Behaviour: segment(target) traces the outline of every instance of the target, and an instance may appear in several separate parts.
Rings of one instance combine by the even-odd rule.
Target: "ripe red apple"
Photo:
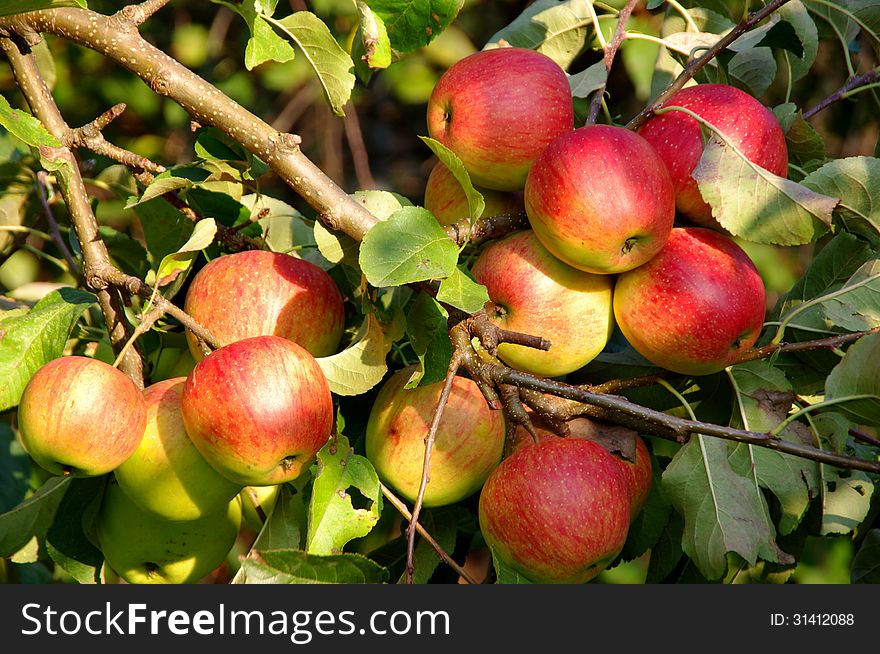
[[[594,274],[573,268],[555,257],[542,245],[531,230],[524,230],[491,242],[481,253],[472,267],[472,273],[477,281],[485,285],[495,307],[489,314],[504,329],[545,337],[552,343],[548,352],[513,344],[500,344],[498,354],[508,365],[528,373],[551,377],[565,375],[584,366],[603,350],[613,329],[612,295],[613,281],[610,276]]]
[[[573,129],[573,107],[569,82],[561,67],[544,54],[525,48],[503,47],[474,53],[457,62],[444,73],[433,90],[427,106],[427,124],[429,135],[454,152],[460,158],[475,184],[496,190],[513,191],[522,189],[531,165],[544,148],[556,137]]]
[[[440,506],[455,503],[476,492],[501,459],[504,444],[505,430],[503,415],[488,408],[486,401],[476,384],[468,378],[456,377],[436,435],[430,465],[430,478],[423,500],[424,506]],[[420,487],[424,460],[425,441],[443,386],[443,382],[408,389],[404,387],[413,373],[413,366],[398,371],[387,380],[377,396],[370,414],[366,431],[366,455],[382,479],[408,500],[415,501]]]
[[[126,460],[136,449],[144,433],[146,410],[141,390],[121,371],[99,360],[80,356],[64,356],[48,362],[37,371],[25,387],[18,408],[19,433],[24,448],[38,464],[53,474],[80,477],[97,476],[110,472]]]
[[[186,380],[181,401],[184,426],[192,441],[209,464],[230,480],[241,485],[273,485],[297,478],[311,463],[316,453],[329,439],[333,425],[334,409],[328,382],[314,357],[296,343],[277,336],[259,336],[238,341],[214,351],[197,364]]]
[[[335,353],[340,342],[344,325],[344,311],[341,293],[329,275],[313,264],[286,254],[257,250],[251,250],[218,257],[207,264],[195,275],[187,292],[184,310],[210,330],[223,345],[258,335],[277,335],[296,342],[317,358]],[[197,361],[203,356],[194,336],[188,332],[188,343]]]
[[[645,139],[625,128],[603,125],[590,125],[560,136],[543,151],[530,171],[525,187],[525,205],[529,220],[537,236],[548,250],[571,266],[593,273],[618,273],[637,267],[654,256],[663,246],[673,225],[675,209],[672,181],[660,157]]]
[[[538,583],[583,583],[593,578],[613,561],[625,543],[630,523],[630,503],[629,484],[619,463],[613,455],[596,442],[575,438],[553,438],[516,450],[497,467],[484,484],[479,501],[479,522],[482,534],[497,558],[532,581]]]
[[[749,160],[779,176],[787,177],[788,157],[785,136],[773,113],[753,97],[734,87],[722,84],[701,84],[680,90],[663,105],[688,108],[716,127],[738,147]],[[676,208],[682,215],[703,226],[717,227],[709,205],[703,200],[696,182],[691,175],[703,152],[700,124],[693,118],[682,112],[671,111],[651,118],[639,129],[639,133],[652,144],[669,169],[675,189]]]
[[[185,381],[184,376],[155,383],[144,390],[147,418],[144,435],[136,451],[114,471],[115,478],[126,495],[144,511],[164,520],[175,521],[195,520],[226,508],[231,500],[241,491],[242,486],[225,478],[205,461],[186,433],[181,413],[181,399]]]
[[[430,211],[442,225],[451,225],[469,216],[468,200],[461,185],[448,168],[439,161],[432,170],[426,183],[424,198],[424,207]],[[490,216],[523,213],[524,209],[522,193],[502,192],[476,187],[483,196],[485,201],[483,216]]]
[[[719,371],[734,362],[756,342],[762,327],[765,313],[765,289],[760,275],[746,253],[732,240],[716,231],[703,228],[674,228],[667,243],[659,254],[643,266],[619,276],[614,293],[614,314],[622,332],[635,349],[654,364],[682,374],[704,375]]]

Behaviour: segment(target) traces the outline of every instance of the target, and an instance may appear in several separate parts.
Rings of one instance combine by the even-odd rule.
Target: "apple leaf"
[[[45,9],[65,7],[74,7],[87,8],[87,0],[0,0],[0,16],[6,16],[21,13]]]
[[[845,472],[829,466],[823,466],[825,471],[823,483],[825,489],[822,495],[822,503],[823,515],[819,534],[823,536],[852,533],[865,519],[869,511],[874,488],[873,482],[867,473],[860,471]]]
[[[453,22],[464,4],[464,0],[369,0],[365,2],[384,23],[392,48],[400,52],[410,52],[427,45]]]
[[[775,79],[777,70],[776,60],[773,51],[768,47],[756,47],[736,53],[728,63],[728,74],[751,94],[756,97],[762,96]]]
[[[270,61],[282,63],[292,60],[295,56],[295,51],[292,46],[275,32],[270,24],[259,15],[253,15],[252,19],[248,21],[251,32],[251,36],[247,43],[245,51],[245,66],[249,71],[263,63]]]
[[[793,82],[803,78],[810,70],[816,58],[818,50],[818,32],[815,24],[804,4],[801,0],[790,0],[778,10],[777,15],[792,27],[801,44],[803,51],[800,56],[792,56],[787,53]]]
[[[71,288],[61,288],[51,292],[38,302],[27,314],[11,316],[0,320],[0,378],[3,382],[0,386],[0,411],[16,406],[27,383],[40,367],[62,355],[70,332],[83,312],[96,301],[95,295]]]
[[[867,532],[861,545],[853,560],[851,570],[851,583],[880,583],[880,528],[876,528]]]
[[[453,552],[455,545],[459,519],[463,508],[452,505],[423,511],[420,515],[419,522],[441,547],[445,552]],[[441,562],[440,558],[429,543],[422,538],[418,538],[414,553],[414,565],[413,584],[427,584]],[[406,572],[405,569],[398,579],[397,584],[406,583]]]
[[[364,0],[355,0],[359,17],[359,30],[356,36],[363,51],[361,58],[370,69],[379,69],[386,68],[392,63],[392,53],[391,42],[383,19],[373,11]]]
[[[159,264],[156,276],[156,287],[166,286],[175,282],[172,292],[176,292],[179,288],[192,266],[193,262],[200,251],[208,247],[213,242],[217,229],[216,223],[213,218],[205,218],[197,222],[189,239],[174,253],[165,256]]]
[[[593,32],[590,16],[590,3],[582,0],[537,0],[532,3],[515,19],[489,39],[485,49],[498,47],[501,41],[505,41],[512,46],[533,49],[543,53],[558,63],[563,69],[567,69],[586,46],[588,38]]]
[[[388,581],[388,571],[364,556],[352,553],[325,556],[313,555],[299,550],[287,549],[276,549],[255,552],[255,557],[243,560],[242,565],[245,575],[245,583],[254,584],[331,584],[384,583]]]
[[[74,479],[61,501],[53,521],[46,533],[46,551],[54,562],[81,584],[91,584],[100,583],[101,568],[104,562],[104,555],[87,536],[85,526],[89,521],[94,522],[99,509],[106,479],[104,476],[99,478]]]
[[[461,186],[468,201],[469,217],[471,224],[483,215],[485,208],[485,201],[483,195],[474,188],[468,172],[459,157],[447,147],[438,141],[429,137],[422,136],[418,137],[433,151],[443,165],[447,167]]]
[[[344,116],[343,108],[350,98],[355,82],[351,57],[339,44],[325,23],[313,13],[306,11],[297,11],[285,18],[275,22],[299,47],[317,74],[330,105],[336,115]]]
[[[280,484],[274,505],[253,546],[254,550],[291,549],[299,549],[303,544],[306,525],[306,513],[302,493],[294,491],[289,484]]]
[[[376,287],[396,286],[434,278],[446,278],[455,271],[458,257],[458,248],[443,228],[439,225],[430,212],[420,207],[404,207],[393,214],[385,221],[379,222],[368,231],[361,244],[359,258],[360,266],[369,283]]]
[[[874,259],[864,263],[838,290],[828,293],[829,297],[821,303],[822,309],[828,321],[833,325],[853,332],[870,330],[880,324],[880,299],[877,294],[880,290],[880,259]]]
[[[530,585],[534,583],[517,571],[500,560],[492,550],[492,557],[493,565],[496,575],[496,584],[513,585]]]
[[[33,536],[42,537],[53,522],[59,506],[72,481],[71,477],[51,477],[34,494],[12,509],[0,516],[0,557],[9,556],[21,549]]]
[[[249,211],[251,216],[263,216],[257,221],[263,230],[263,237],[270,250],[287,254],[307,261],[326,271],[336,265],[326,259],[317,248],[314,229],[306,223],[304,216],[296,209],[287,203],[275,198],[260,194],[253,194],[242,197],[241,202]]]
[[[782,514],[778,524],[780,533],[787,534],[794,530],[803,518],[813,497],[819,493],[819,468],[815,461],[741,443],[734,446],[729,458],[734,469],[744,476],[754,475],[759,485],[771,491],[779,501]],[[738,409],[734,411],[733,426],[759,432],[769,431],[786,418],[792,405],[794,394],[790,383],[783,373],[765,360],[730,367],[728,374],[736,396]],[[784,439],[800,442],[811,441],[811,434],[798,434],[799,423],[794,423],[781,434]]]
[[[459,266],[451,276],[441,281],[436,300],[452,305],[468,313],[474,313],[482,309],[490,299],[486,287],[473,280],[464,268]]]
[[[212,174],[203,168],[192,166],[179,166],[155,176],[140,197],[131,197],[124,208],[133,208],[140,204],[161,196],[167,193],[172,193],[179,190],[193,188],[196,184],[205,182]]]
[[[425,293],[418,294],[407,314],[406,332],[419,361],[419,366],[405,387],[412,388],[421,384],[425,385],[444,380],[453,354],[453,350],[448,331],[448,313],[436,300]]]
[[[336,354],[316,359],[330,385],[331,390],[334,394],[346,396],[359,395],[369,390],[381,381],[387,371],[386,356],[391,347],[391,339],[387,337],[376,315],[372,313],[366,316],[353,345]]]
[[[26,496],[29,486],[29,479],[31,472],[31,460],[15,436],[10,425],[6,422],[0,422],[0,478],[3,482],[0,486],[0,513],[4,513],[18,505]]]
[[[573,97],[586,99],[593,93],[603,87],[607,81],[608,74],[605,66],[604,59],[590,66],[581,72],[567,76]]]
[[[880,159],[862,156],[833,160],[811,173],[801,181],[803,185],[815,191],[840,198],[840,202],[836,208],[836,213],[848,224],[868,224],[873,233],[880,234]]]
[[[23,111],[11,107],[8,101],[4,96],[0,96],[0,126],[4,127],[7,131],[29,145],[37,147],[41,146],[60,147],[61,143],[43,127],[42,123],[35,117]]]
[[[676,568],[683,554],[682,546],[684,523],[680,515],[676,512],[672,512],[667,523],[661,533],[659,540],[651,549],[650,558],[645,583],[650,584],[662,582]]]
[[[876,395],[879,399],[860,399],[835,405],[835,410],[857,424],[872,425],[880,425],[880,377],[876,374],[880,363],[880,333],[874,333],[861,338],[849,347],[845,355],[828,376],[826,383],[826,400],[839,399],[857,395]]]
[[[362,537],[369,533],[378,521],[382,506],[381,494],[378,477],[371,463],[365,458],[354,453],[345,435],[339,434],[327,443],[317,454],[317,470],[315,474],[309,512],[309,522],[305,549],[311,554],[327,555],[341,553],[346,543],[353,539]],[[352,490],[358,498],[358,504],[368,503],[367,508],[354,508]]]
[[[734,552],[753,565],[761,558],[776,561],[787,557],[775,544],[772,526],[767,519],[764,502],[753,479],[742,476],[731,466],[727,444],[718,439],[695,435],[674,456],[662,476],[662,488],[684,520],[682,548],[703,576],[710,580],[720,579],[725,573],[727,565],[727,552]]]
[[[163,198],[154,199],[134,206],[134,210],[138,217],[143,231],[147,249],[150,259],[154,265],[161,261],[165,256],[176,251],[189,239],[193,231],[193,224],[190,220]]]

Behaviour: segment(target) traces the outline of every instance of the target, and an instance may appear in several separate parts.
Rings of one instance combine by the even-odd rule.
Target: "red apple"
[[[556,137],[573,129],[573,108],[570,87],[565,73],[558,64],[544,54],[525,48],[502,47],[478,52],[461,59],[446,71],[435,86],[427,106],[427,124],[429,135],[454,152],[462,161],[475,184],[496,190],[513,191],[522,189],[530,167],[541,152]]]
[[[618,273],[637,267],[654,256],[663,246],[672,227],[675,213],[673,186],[662,160],[646,140],[625,128],[603,125],[590,125],[560,136],[544,150],[530,171],[525,188],[525,205],[529,220],[537,236],[548,250],[569,265],[593,273]]]
[[[459,182],[445,165],[438,162],[431,171],[426,184],[424,196],[424,207],[432,213],[441,225],[452,225],[469,216],[468,200]],[[501,192],[475,187],[483,195],[485,202],[484,216],[489,216],[524,213],[523,197],[521,193]]]
[[[259,336],[238,341],[214,351],[197,364],[186,380],[181,401],[184,426],[192,441],[209,464],[230,480],[241,485],[273,485],[294,479],[309,467],[317,452],[329,439],[333,425],[334,409],[328,382],[314,357],[296,343],[277,336]]]
[[[659,254],[643,266],[619,276],[614,293],[614,314],[622,332],[635,349],[654,364],[682,374],[704,375],[719,371],[734,362],[756,342],[762,327],[765,313],[765,289],[759,273],[745,252],[731,239],[715,231],[703,228],[674,228],[667,243]]]
[[[461,377],[456,377],[436,435],[430,465],[430,477],[423,500],[424,506],[439,506],[455,503],[476,492],[501,459],[505,436],[504,415],[488,408],[485,398],[472,380]],[[367,457],[373,464],[380,478],[408,500],[415,501],[420,487],[425,453],[425,441],[443,386],[443,381],[406,390],[405,386],[415,369],[408,367],[398,371],[386,381],[376,398],[368,421],[365,444]]]
[[[734,87],[722,84],[701,84],[683,89],[671,97],[663,106],[677,106],[689,109],[716,127],[738,147],[749,160],[778,176],[787,177],[788,157],[785,136],[773,113],[753,97]],[[676,208],[682,215],[703,226],[717,227],[710,206],[703,200],[696,182],[691,175],[702,155],[701,125],[693,118],[682,112],[671,111],[651,118],[639,129],[639,133],[652,144],[669,169],[675,189]]]
[[[340,342],[344,325],[343,299],[336,285],[328,274],[313,264],[286,254],[257,250],[252,250],[218,257],[206,265],[195,275],[187,292],[184,310],[208,329],[224,345],[246,338],[262,335],[276,335],[295,341],[317,358],[335,353]],[[187,333],[190,348],[197,360],[203,356],[194,336]]]
[[[18,423],[21,442],[32,458],[41,466],[53,474],[80,477],[98,476],[110,472],[125,461],[136,449],[144,433],[146,410],[141,390],[121,371],[99,360],[80,356],[64,356],[48,362],[37,371],[25,387],[18,408]]]
[[[630,503],[629,484],[619,463],[611,453],[595,442],[574,438],[553,438],[516,450],[499,465],[486,481],[480,495],[478,515],[481,531],[487,543],[500,561],[536,583],[583,583],[590,580],[609,565],[621,550],[626,540],[630,523]]]
[[[576,269],[559,260],[547,251],[531,230],[524,230],[492,242],[483,250],[472,267],[472,273],[477,281],[486,286],[494,307],[490,309],[490,316],[504,329],[545,337],[551,342],[550,350],[544,351],[513,344],[500,344],[498,354],[508,365],[528,373],[551,377],[565,375],[584,366],[603,350],[613,330],[612,299],[613,279],[606,275],[598,275]]]

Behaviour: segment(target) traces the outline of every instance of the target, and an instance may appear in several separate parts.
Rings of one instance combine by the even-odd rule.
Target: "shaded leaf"
[[[530,585],[534,583],[526,577],[503,562],[497,557],[493,550],[492,555],[493,566],[496,574],[496,584],[513,585]]]
[[[590,95],[604,86],[607,81],[608,76],[604,61],[604,59],[590,66],[581,72],[568,76],[572,97],[588,99]]]
[[[835,468],[825,465],[825,489],[822,499],[822,520],[820,535],[848,534],[857,528],[866,517],[868,513],[874,488],[873,483],[867,473],[859,471],[852,471],[845,477]]]
[[[880,583],[880,529],[872,529],[866,535],[860,547],[853,560],[851,571],[851,583]]]
[[[448,27],[456,17],[464,4],[464,0],[368,0],[367,3],[374,13],[381,18],[384,23],[393,48],[401,52],[409,52],[425,46]]]
[[[165,256],[178,250],[192,235],[194,224],[190,220],[163,198],[156,198],[149,201],[137,204],[133,209],[140,220],[149,255],[154,264],[162,260]]]
[[[655,548],[661,541],[673,511],[673,507],[663,494],[661,488],[661,479],[662,471],[652,456],[653,471],[651,488],[642,510],[630,527],[625,545],[620,555],[623,561],[630,561],[639,557],[650,549]]]
[[[104,555],[88,537],[85,526],[87,522],[94,522],[99,509],[105,484],[105,477],[74,479],[59,506],[54,519],[46,534],[46,550],[53,561],[81,584],[91,584],[100,583],[101,571],[104,561]]]
[[[826,318],[833,325],[851,331],[865,331],[880,325],[880,259],[875,259],[865,263],[844,283],[835,296],[825,300],[821,305]]]
[[[435,299],[424,293],[419,293],[407,313],[407,321],[406,332],[419,361],[418,369],[406,385],[407,389],[421,384],[428,385],[445,379],[453,353],[453,347],[448,335],[448,313]]]
[[[419,522],[446,553],[452,552],[455,546],[461,507],[451,506],[426,510],[420,514]],[[430,579],[442,561],[431,545],[424,538],[418,538],[413,555],[414,570],[413,579],[413,584],[426,584]],[[398,578],[398,583],[406,583],[406,570]]]
[[[748,91],[752,96],[762,96],[775,79],[777,70],[776,60],[772,50],[767,47],[755,47],[735,54],[728,63],[728,74]]]
[[[387,371],[386,356],[390,349],[392,341],[384,332],[382,325],[375,314],[371,313],[367,315],[352,345],[338,353],[317,359],[330,385],[331,391],[337,395],[350,396],[359,395],[369,390],[379,383]]]
[[[486,287],[474,281],[463,267],[457,267],[454,273],[447,278],[441,281],[437,296],[437,300],[458,308],[468,313],[474,313],[481,310],[490,299]]]
[[[846,354],[828,376],[826,383],[826,399],[839,399],[856,395],[875,395],[878,399],[861,399],[836,405],[834,409],[858,424],[869,425],[880,425],[880,376],[876,373],[880,362],[880,333],[875,333],[863,337],[849,347]]]
[[[815,23],[801,0],[790,0],[778,10],[777,15],[784,21],[792,27],[802,47],[802,54],[788,57],[792,73],[792,81],[796,81],[804,77],[811,69],[818,51],[818,32]]]
[[[281,484],[271,512],[254,542],[253,549],[260,551],[264,550],[285,549],[299,549],[304,543],[304,537],[307,526],[307,517],[302,494],[294,491],[289,484]]]
[[[30,497],[14,508],[0,516],[0,557],[6,557],[16,552],[35,536],[42,537],[52,523],[59,506],[72,481],[71,477],[52,477],[47,481]]]
[[[422,136],[418,137],[431,149],[443,165],[447,167],[462,187],[468,202],[469,216],[471,223],[481,217],[485,208],[485,201],[483,196],[474,188],[468,172],[458,156],[451,150],[438,141],[429,137]]]
[[[840,198],[836,211],[846,222],[867,223],[876,233],[880,233],[880,159],[860,156],[834,160],[811,173],[801,181],[803,185],[817,192]]]
[[[5,422],[0,422],[0,477],[3,481],[0,485],[0,513],[4,513],[13,508],[23,501],[29,488],[29,479],[31,472],[31,460],[15,436],[10,425]]]
[[[315,230],[311,225],[306,223],[304,216],[296,209],[287,203],[275,198],[260,194],[252,194],[242,197],[241,202],[249,211],[252,216],[263,216],[257,220],[263,231],[263,239],[272,251],[286,253],[305,260],[326,271],[333,267],[334,263],[327,260],[318,249],[315,239]]]
[[[176,252],[165,256],[159,264],[157,272],[157,286],[163,286],[169,284],[190,270],[195,259],[199,252],[211,245],[216,234],[217,228],[213,218],[205,218],[196,223],[191,236]]]
[[[245,574],[245,584],[314,584],[323,583],[342,584],[365,583],[383,583],[389,580],[387,570],[362,555],[351,553],[326,556],[313,555],[299,550],[280,549],[257,552],[254,559],[247,558],[241,563]]]

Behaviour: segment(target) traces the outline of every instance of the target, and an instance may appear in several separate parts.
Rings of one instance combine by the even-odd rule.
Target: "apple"
[[[721,84],[700,84],[679,90],[663,106],[678,106],[689,109],[716,127],[737,146],[750,161],[778,176],[787,177],[788,157],[785,135],[773,113],[752,96],[732,86]],[[703,150],[700,123],[683,112],[672,111],[651,117],[639,130],[639,134],[652,144],[670,172],[675,190],[676,208],[681,214],[697,224],[708,227],[718,227],[712,215],[711,207],[703,200],[696,182],[691,175],[700,160]]]
[[[340,343],[344,326],[344,311],[342,295],[330,276],[312,263],[286,254],[260,250],[250,250],[221,256],[208,263],[194,277],[185,297],[184,310],[205,327],[223,344],[261,335],[277,335],[296,342],[317,358],[335,353]],[[199,360],[203,355],[194,335],[188,332],[187,339],[194,357]]]
[[[238,341],[217,349],[199,362],[186,379],[181,399],[183,423],[193,443],[208,463],[224,476],[242,486],[266,486],[293,480],[308,468],[317,452],[329,439],[333,427],[334,407],[328,382],[315,358],[299,345],[280,336],[258,336]]]
[[[730,238],[714,230],[696,227],[676,227],[660,253],[645,265],[619,276],[614,291],[614,314],[622,333],[636,350],[654,364],[681,374],[705,375],[720,371],[734,362],[755,343],[761,331],[765,314],[765,289],[758,271],[746,253]]]
[[[630,523],[630,501],[629,483],[616,457],[596,442],[575,438],[552,438],[516,450],[495,469],[486,481],[480,494],[478,511],[480,530],[498,560],[535,583],[585,583],[606,568],[622,549],[627,537]]]
[[[530,172],[525,187],[525,206],[529,221],[538,238],[550,252],[573,267],[589,272],[603,274],[619,273],[637,267],[650,259],[663,247],[673,225],[675,211],[673,185],[664,164],[651,145],[639,135],[620,127],[604,125],[590,125],[560,136],[541,153]]]
[[[476,185],[499,191],[521,191],[530,167],[545,147],[559,135],[571,131],[574,125],[572,97],[567,76],[560,66],[544,54],[525,48],[503,47],[474,53],[453,64],[439,79],[429,99],[427,109],[428,134],[454,152],[461,160]]]
[[[542,245],[532,230],[523,230],[491,242],[484,248],[472,267],[472,274],[477,281],[486,286],[493,305],[489,310],[490,317],[504,329],[540,336],[548,339],[552,347],[547,351],[506,343],[499,345],[498,355],[510,366],[528,373],[550,377],[562,376],[583,367],[603,350],[613,330],[612,294],[613,280],[610,276],[594,274],[573,268],[555,257]]]
[[[157,382],[144,390],[147,420],[144,435],[136,451],[113,472],[121,488],[139,508],[159,518],[172,521],[194,520],[224,509],[243,487],[228,480],[207,463],[193,444],[185,430],[181,413],[181,400],[185,378],[179,377]]]
[[[490,410],[475,381],[461,377],[455,377],[449,399],[438,427],[430,463],[430,477],[423,500],[424,507],[434,507],[455,503],[476,492],[501,459],[505,437],[505,426],[502,412]],[[440,382],[410,389],[404,388],[415,369],[411,366],[397,371],[385,382],[376,398],[367,423],[365,442],[366,454],[381,479],[410,501],[416,501],[421,482],[425,450],[425,441],[444,383]]]
[[[97,522],[98,543],[107,563],[122,579],[132,584],[176,584],[195,583],[223,563],[235,542],[241,524],[241,502],[237,495],[226,508],[193,521],[179,522],[166,521],[140,509],[116,483],[111,482],[106,488]]]
[[[243,524],[258,532],[263,528],[264,519],[271,515],[279,494],[280,484],[271,486],[249,486],[242,489],[239,494],[241,499]]]
[[[424,195],[424,207],[432,213],[441,225],[451,225],[469,216],[468,200],[462,187],[449,169],[439,161],[433,168],[427,180]],[[483,196],[486,204],[482,216],[492,216],[510,214],[518,214],[524,212],[523,198],[521,193],[494,191],[490,189],[475,187]]]
[[[141,389],[121,371],[99,360],[81,356],[63,356],[49,362],[37,370],[24,389],[18,408],[19,435],[23,446],[36,463],[53,474],[80,477],[97,476],[108,473],[125,461],[136,449],[143,435],[146,418],[146,409]]]

